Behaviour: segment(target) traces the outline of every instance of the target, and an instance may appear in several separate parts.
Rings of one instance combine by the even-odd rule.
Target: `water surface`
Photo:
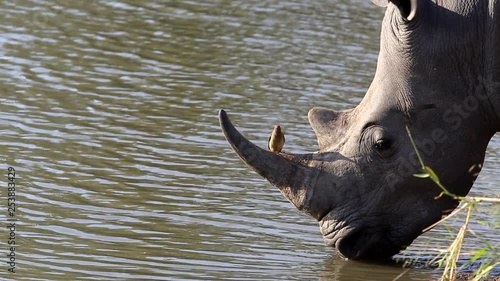
[[[378,50],[379,24],[384,12],[367,1],[312,1],[298,0],[276,1],[144,1],[20,1],[0,2],[0,102],[2,168],[13,167],[17,170],[17,263],[15,275],[9,275],[4,262],[0,276],[17,280],[380,280],[391,280],[405,270],[398,267],[345,261],[323,243],[317,224],[286,201],[278,191],[245,166],[228,146],[218,125],[217,109],[226,108],[237,127],[258,145],[265,146],[272,125],[280,124],[287,130],[287,150],[297,152],[317,150],[315,137],[307,121],[307,111],[315,105],[341,109],[351,108],[361,100],[373,76]],[[483,171],[473,190],[472,195],[498,194],[500,142],[498,137],[491,142]],[[434,247],[445,248],[450,242],[448,231],[443,226],[421,237],[404,254],[413,258],[435,254]],[[499,221],[482,208],[475,216],[473,226],[487,240],[498,245],[499,236],[475,221]],[[440,273],[427,269],[412,269],[399,280],[430,280]],[[469,237],[467,248],[481,246],[480,238]],[[460,225],[458,221],[449,223],[453,229]],[[1,189],[1,197],[6,198],[6,189]]]

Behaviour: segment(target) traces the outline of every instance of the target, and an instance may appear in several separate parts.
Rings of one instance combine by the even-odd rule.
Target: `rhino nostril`
[[[338,240],[335,246],[342,256],[349,259],[356,259],[360,258],[360,251],[357,246],[361,237],[361,233],[359,232],[355,232],[351,234]]]

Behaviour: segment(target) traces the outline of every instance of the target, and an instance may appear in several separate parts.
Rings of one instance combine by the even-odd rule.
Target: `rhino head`
[[[312,108],[307,117],[318,139],[319,151],[309,154],[274,153],[258,147],[244,137],[236,130],[223,110],[219,114],[221,126],[229,143],[245,163],[279,189],[292,204],[317,220],[326,243],[336,248],[343,256],[353,259],[377,259],[390,257],[406,247],[429,226],[454,209],[459,202],[447,196],[436,198],[442,191],[430,179],[414,177],[421,169],[406,129],[410,130],[425,163],[438,174],[443,184],[453,193],[463,196],[467,194],[481,169],[489,139],[499,130],[500,94],[499,79],[500,67],[500,21],[496,15],[500,14],[500,3],[493,1],[440,1],[439,5],[429,0],[388,1],[373,1],[388,7],[382,24],[380,52],[374,79],[361,103],[351,110],[339,111],[323,108]]]

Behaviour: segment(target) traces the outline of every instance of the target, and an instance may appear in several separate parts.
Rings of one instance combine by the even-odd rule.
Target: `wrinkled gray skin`
[[[441,182],[457,195],[467,195],[481,168],[489,140],[500,128],[500,1],[486,0],[441,0],[437,4],[430,0],[392,1],[374,0],[377,4],[388,6],[382,25],[380,51],[377,68],[373,81],[361,103],[353,109],[342,111],[320,108],[311,109],[307,117],[318,138],[319,151],[311,154],[299,155],[269,152],[256,146],[243,137],[233,126],[224,111],[220,112],[220,121],[228,142],[244,161],[258,173],[280,189],[284,196],[300,210],[318,220],[325,242],[334,247],[345,257],[353,259],[378,259],[390,257],[406,247],[429,226],[456,207],[457,202],[446,196],[434,199],[441,191],[431,180],[413,177],[421,170],[404,125],[408,125],[426,163],[439,175]]]

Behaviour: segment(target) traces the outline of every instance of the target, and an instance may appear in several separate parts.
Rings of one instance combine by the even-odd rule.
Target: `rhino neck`
[[[442,121],[456,127],[455,123],[465,124],[483,134],[486,130],[489,138],[500,130],[500,54],[498,50],[500,43],[500,16],[492,11],[499,11],[500,2],[488,5],[488,1],[483,1],[479,5],[477,0],[467,0],[478,4],[465,7],[461,1],[444,1],[438,5],[431,1],[419,1],[419,7],[422,11],[412,24],[401,23],[398,12],[388,9],[382,28],[379,57],[375,77],[366,97],[366,101],[372,91],[378,99],[396,100],[393,107],[407,111],[427,103],[431,103],[441,105]],[[392,73],[399,73],[396,77]],[[458,120],[453,122],[447,120]]]
[[[485,69],[489,72],[492,78],[490,89],[490,101],[495,115],[496,125],[496,131],[500,133],[500,53],[497,51],[500,47],[500,1],[496,1],[495,3],[489,6],[488,14],[493,16],[486,17],[488,21],[486,26],[487,34],[485,37],[486,41],[486,48],[487,56]]]
[[[496,124],[497,124],[496,128],[496,132],[500,132],[500,93],[497,93],[495,97],[492,100],[492,104],[494,108],[496,120]]]
[[[498,79],[500,73],[495,75],[496,80],[491,81],[489,85],[489,91],[486,92],[487,99],[485,99],[485,103],[487,103],[487,108],[488,108],[487,112],[489,112],[491,123],[492,121],[492,133],[500,132],[500,79]],[[500,62],[498,67],[500,69]]]

